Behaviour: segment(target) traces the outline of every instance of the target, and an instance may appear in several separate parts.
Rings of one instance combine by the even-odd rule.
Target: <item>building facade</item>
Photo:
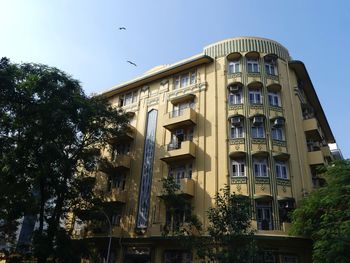
[[[233,193],[250,196],[253,205],[252,226],[257,230],[256,239],[263,250],[265,262],[311,262],[311,240],[289,236],[290,224],[288,214],[299,203],[302,198],[322,183],[316,168],[331,161],[332,157],[328,144],[335,140],[304,64],[291,58],[287,49],[275,41],[253,37],[240,37],[221,41],[205,47],[202,53],[174,64],[156,67],[141,76],[102,93],[114,106],[120,107],[130,114],[132,130],[128,139],[112,149],[110,156],[113,169],[102,167],[96,174],[100,187],[104,193],[106,202],[115,210],[108,216],[113,229],[109,257],[114,262],[197,262],[195,256],[168,237],[162,236],[162,230],[168,222],[167,210],[161,196],[162,178],[173,177],[194,208],[193,212],[200,220],[204,227],[209,226],[206,212],[214,203],[214,195],[228,184]],[[81,236],[95,241],[102,254],[107,255],[108,239],[108,226],[92,230],[88,225],[75,232]]]

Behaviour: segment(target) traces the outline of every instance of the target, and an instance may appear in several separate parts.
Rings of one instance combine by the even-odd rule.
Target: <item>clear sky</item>
[[[327,1],[317,0],[175,0],[144,0],[122,1],[102,0],[98,1],[86,0],[0,0],[1,21],[0,26],[0,57],[7,56],[14,62],[35,62],[57,67],[67,72],[80,81],[87,94],[104,91],[117,84],[130,79],[157,65],[171,63],[202,52],[204,46],[226,38],[241,36],[256,36],[270,38],[287,47],[293,59],[301,60],[305,63],[338,144],[346,158],[350,158],[350,140],[346,137],[350,129],[350,84],[346,76],[350,74],[350,0]],[[137,67],[127,64],[126,59],[136,63]],[[126,27],[125,32],[117,29],[122,26]]]

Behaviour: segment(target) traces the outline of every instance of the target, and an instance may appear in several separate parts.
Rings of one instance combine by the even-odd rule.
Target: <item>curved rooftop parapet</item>
[[[269,39],[254,37],[235,37],[214,43],[204,48],[204,54],[209,56],[213,58],[218,57],[226,56],[232,53],[237,52],[243,53],[255,51],[260,53],[271,54],[276,54],[280,58],[289,62],[290,58],[289,53],[287,49],[277,42]]]

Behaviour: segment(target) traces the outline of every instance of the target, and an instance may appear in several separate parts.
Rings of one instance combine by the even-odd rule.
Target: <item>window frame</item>
[[[187,164],[182,164],[171,166],[168,167],[168,177],[172,177],[175,181],[176,183],[180,184],[181,179],[190,179],[192,178],[193,164],[191,163],[185,163]]]
[[[271,129],[271,136],[272,140],[279,141],[285,141],[285,139],[284,128],[282,127],[274,127],[272,124]]]
[[[250,73],[260,73],[259,62],[259,58],[247,58],[247,72]]]
[[[269,106],[274,107],[280,107],[282,106],[281,101],[281,99],[280,92],[275,92],[269,91],[268,94],[268,100]],[[276,98],[277,100],[277,105],[275,102]]]
[[[242,159],[243,160],[231,159],[231,179],[238,177],[246,177],[246,161]],[[234,172],[234,168],[235,166],[235,170]]]
[[[272,76],[276,76],[278,75],[277,68],[277,63],[276,59],[269,57],[270,58],[265,57],[264,59],[265,71],[266,74]]]
[[[289,180],[289,176],[288,165],[286,162],[282,161],[276,161],[275,164],[275,170],[276,178],[278,179]]]
[[[236,59],[238,60],[230,60],[228,63],[228,73],[230,74],[239,73],[241,72],[240,67],[241,69],[240,63],[240,59]]]
[[[269,172],[268,163],[266,158],[260,159],[257,158],[253,158],[253,171],[254,177],[267,178],[269,178]],[[256,168],[257,166],[258,170]]]
[[[236,105],[243,104],[243,87],[239,85],[231,85],[234,86],[238,86],[239,90],[240,91],[234,92],[235,91],[230,91],[230,88],[231,86],[228,87],[228,101],[230,105]]]
[[[195,69],[193,70],[191,70],[184,73],[179,74],[175,76],[174,77],[174,90],[179,89],[187,87],[193,85],[197,83],[197,70]]]
[[[134,90],[132,91],[131,91],[124,93],[119,96],[119,106],[122,107],[129,105],[130,105],[137,102],[138,100],[138,90]],[[127,96],[131,96],[129,97],[127,99]]]
[[[263,103],[262,93],[261,89],[253,88],[249,88],[248,93],[249,101],[250,105],[262,105]],[[259,100],[257,100],[257,97],[259,97]],[[252,99],[253,97],[253,101]]]

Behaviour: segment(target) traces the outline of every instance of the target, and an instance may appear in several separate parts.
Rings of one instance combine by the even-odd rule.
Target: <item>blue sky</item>
[[[331,1],[301,0],[221,0],[211,1],[207,0],[147,1],[136,0],[130,1],[48,0],[0,0],[1,15],[0,30],[1,35],[0,48],[0,56],[7,56],[14,62],[35,62],[57,67],[67,72],[80,81],[87,94],[103,91],[119,83],[130,79],[159,64],[168,64],[202,52],[204,46],[226,38],[238,36],[258,36],[273,39],[287,47],[293,59],[302,60],[306,65],[338,144],[346,158],[350,158],[350,141],[346,136],[350,130],[349,117],[350,112],[349,108],[350,86],[347,78],[350,68],[350,1],[346,0]],[[127,64],[126,60],[135,61],[137,67]],[[122,25],[128,29],[124,32],[117,29]]]

